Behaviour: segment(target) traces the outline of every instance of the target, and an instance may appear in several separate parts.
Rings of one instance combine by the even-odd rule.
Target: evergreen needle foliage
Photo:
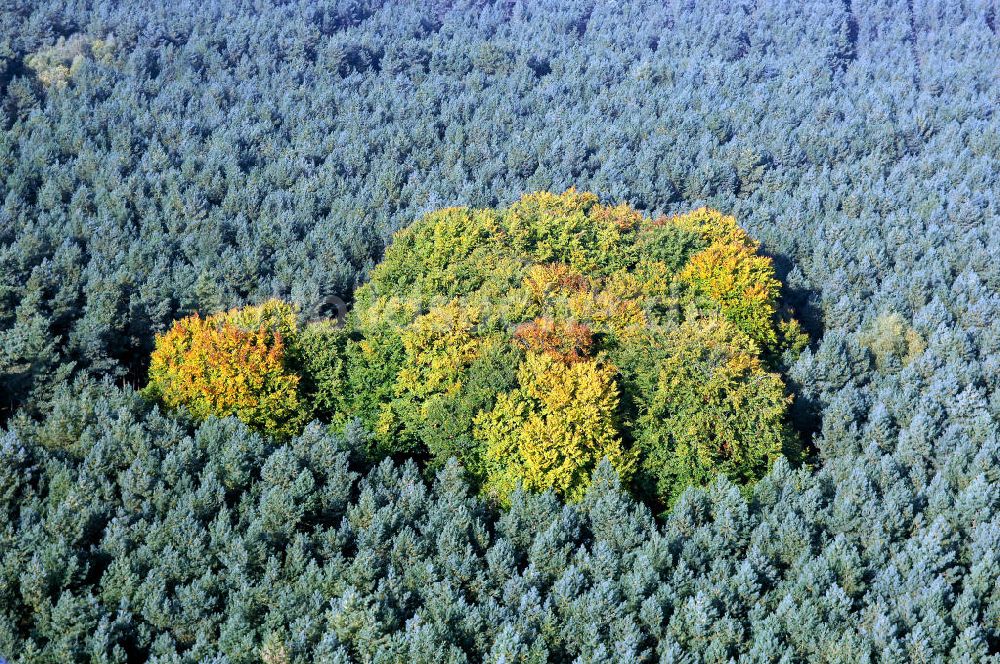
[[[613,662],[999,662],[1000,658],[1000,269],[998,7],[992,0],[623,0],[432,1],[277,0],[4,0],[0,5],[0,658],[14,663]],[[256,421],[248,390],[220,391],[234,412],[223,419],[139,397],[156,343],[184,320],[203,340],[215,335],[259,360],[287,417]],[[539,209],[510,214],[521,193],[574,187],[599,193],[608,219],[662,227],[623,245],[619,223],[601,223],[554,194]],[[295,340],[258,322],[204,326],[273,299],[295,306]],[[811,466],[789,467],[772,445],[787,418],[814,448]],[[578,472],[551,473],[552,439],[579,449]],[[761,249],[739,242],[703,206],[733,215]],[[331,323],[333,296],[356,304],[349,332]],[[241,375],[246,366],[202,358],[206,376]],[[494,414],[518,408],[517,431],[500,428]],[[433,303],[383,297],[409,291],[436,293]],[[566,408],[552,377],[590,409]],[[498,464],[484,453],[522,447]],[[506,321],[482,302],[506,301]],[[491,485],[506,507],[476,495]],[[558,292],[560,309],[538,312]]]

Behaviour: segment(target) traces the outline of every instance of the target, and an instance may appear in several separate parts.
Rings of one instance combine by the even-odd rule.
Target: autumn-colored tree
[[[461,388],[462,373],[476,358],[483,343],[482,339],[475,334],[475,327],[479,319],[479,311],[474,308],[466,308],[454,301],[446,305],[438,307],[419,317],[403,331],[401,337],[407,358],[398,375],[395,388],[399,394],[407,393],[422,397],[437,393],[451,393]]]
[[[569,363],[578,362],[589,356],[593,346],[593,336],[589,327],[583,324],[569,321],[558,321],[548,318],[538,318],[533,321],[519,325],[513,335],[531,351],[545,353]]]
[[[715,243],[692,257],[679,275],[679,281],[690,287],[696,302],[700,304],[701,299],[718,306],[722,314],[742,331],[760,344],[762,348],[770,350],[777,345],[778,337],[775,329],[776,317],[776,306],[781,284],[774,276],[774,269],[771,259],[757,254],[742,244],[734,243]]]
[[[687,213],[677,215],[667,218],[659,218],[650,226],[672,226],[682,231],[693,233],[701,237],[703,242],[707,244],[723,244],[741,246],[755,252],[759,247],[759,243],[749,236],[733,216],[724,214],[711,208],[703,207]]]
[[[861,344],[871,351],[878,367],[884,371],[890,368],[900,369],[921,354],[927,348],[924,340],[907,322],[900,314],[894,312],[880,314],[860,336]]]
[[[436,295],[447,299],[496,286],[502,287],[505,281],[516,283],[524,266],[514,259],[505,242],[506,234],[495,211],[452,207],[431,212],[415,224],[395,234],[392,246],[371,276],[371,281],[359,290],[357,301],[363,308],[374,298],[382,296],[425,300]]]
[[[447,418],[454,416],[468,428],[471,424],[471,415],[462,412],[463,392],[471,368],[477,359],[495,345],[495,339],[475,333],[480,314],[475,307],[468,308],[454,301],[448,304],[434,308],[419,317],[401,332],[403,358],[394,381],[395,397],[384,412],[376,435],[383,438],[392,435],[427,447],[433,456],[441,456],[441,446],[455,453],[454,445],[439,438],[444,432],[459,435]],[[393,441],[385,438],[384,445],[392,445]],[[438,429],[436,437],[429,429]]]
[[[293,307],[277,301],[270,301],[260,306],[231,311],[203,318],[196,314],[178,321],[165,333],[158,336],[150,364],[147,394],[170,408],[183,406],[196,418],[235,416],[252,427],[277,436],[293,435],[301,428],[305,414],[299,393],[300,377],[287,365],[288,342],[295,334],[295,313]]]
[[[646,219],[628,205],[604,206],[595,195],[570,189],[562,194],[530,193],[506,209],[448,208],[431,213],[397,235],[369,283],[359,290],[345,346],[340,423],[358,415],[374,433],[377,453],[425,453],[435,464],[457,455],[492,494],[502,497],[518,482],[531,489],[551,488],[570,497],[579,497],[589,468],[605,453],[627,470],[641,452],[644,478],[657,486],[652,491],[667,501],[686,485],[705,482],[716,472],[747,483],[772,459],[787,404],[780,376],[770,372],[787,349],[800,350],[803,336],[795,321],[777,314],[779,288],[772,263],[733,218],[706,207],[678,216]],[[746,421],[761,428],[764,453],[747,437]],[[744,379],[763,390],[759,394],[742,387]]]
[[[502,502],[518,484],[529,490],[554,490],[568,500],[579,500],[589,485],[591,473],[604,457],[626,478],[633,472],[635,455],[624,447],[615,423],[618,398],[615,367],[592,360],[567,363],[547,353],[529,353],[519,372],[519,388],[499,397],[494,409],[476,418],[476,438],[482,442],[487,473],[485,490]]]
[[[583,273],[605,273],[628,267],[634,255],[634,235],[642,216],[627,205],[601,206],[596,195],[571,189],[560,195],[544,192],[527,194],[501,214],[501,222],[512,249],[528,257],[534,263],[564,263]]]
[[[578,292],[586,291],[589,287],[589,283],[586,277],[580,272],[567,265],[560,263],[548,263],[550,264],[532,265],[526,270],[523,285],[534,301],[541,303],[555,294]]]

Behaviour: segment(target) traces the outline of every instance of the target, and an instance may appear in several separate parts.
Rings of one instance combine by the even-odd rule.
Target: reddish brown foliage
[[[519,325],[515,332],[515,337],[531,350],[548,354],[569,363],[581,361],[589,356],[593,345],[593,336],[589,326],[574,322],[558,322],[548,318],[537,318],[533,321]]]

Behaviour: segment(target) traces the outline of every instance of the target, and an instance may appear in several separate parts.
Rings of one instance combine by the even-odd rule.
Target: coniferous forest
[[[8,0],[0,4],[0,660],[12,663],[595,663],[1000,662],[1000,7],[996,0],[548,0],[459,2],[350,0]]]

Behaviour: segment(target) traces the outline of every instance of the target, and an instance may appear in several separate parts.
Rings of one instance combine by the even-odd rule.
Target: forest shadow
[[[815,346],[825,333],[825,324],[823,320],[822,310],[819,305],[820,293],[817,289],[788,284],[788,277],[796,265],[795,261],[784,253],[764,253],[773,260],[776,276],[782,283],[782,293],[778,305],[792,311],[794,316],[800,323],[809,336],[811,348]]]
[[[791,312],[792,316],[798,320],[809,337],[809,347],[815,350],[823,336],[826,328],[820,303],[820,292],[815,288],[798,284],[788,284],[788,277],[797,264],[789,255],[781,253],[766,253],[773,261],[776,275],[782,283],[782,291],[778,306]],[[822,424],[822,407],[818,400],[793,379],[790,373],[791,365],[783,368],[787,385],[794,398],[789,413],[791,423],[798,435],[805,451],[807,463],[817,452],[813,441]]]

